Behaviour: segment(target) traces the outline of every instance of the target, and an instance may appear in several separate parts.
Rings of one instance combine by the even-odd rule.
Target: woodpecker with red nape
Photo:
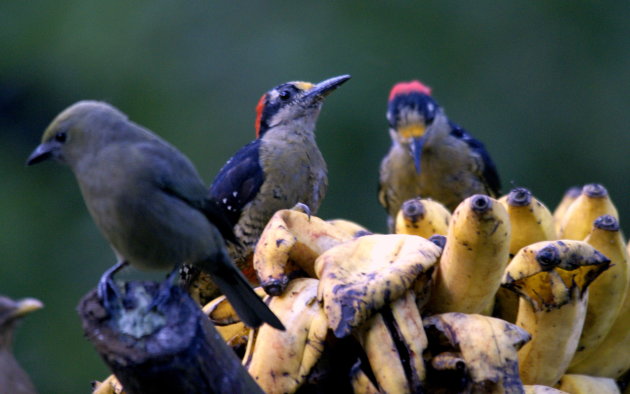
[[[256,139],[243,147],[226,163],[215,178],[210,188],[210,195],[219,205],[232,226],[239,244],[229,243],[228,248],[231,257],[250,280],[256,281],[250,258],[257,242],[266,224],[277,210],[293,208],[298,203],[304,204],[312,214],[316,214],[327,189],[327,166],[315,140],[315,126],[325,97],[349,79],[350,75],[342,75],[314,84],[307,82],[289,82],[276,86],[261,97],[256,108],[257,115],[255,121]]]
[[[395,217],[404,201],[414,197],[431,198],[440,202],[453,211],[462,200],[474,194],[485,194],[498,197],[500,186],[500,180],[495,166],[484,145],[459,126],[448,119],[443,108],[431,97],[431,89],[415,79],[409,82],[400,82],[393,86],[389,96],[387,114],[392,145],[388,153],[381,162],[378,199],[387,212],[389,229],[393,231]]]

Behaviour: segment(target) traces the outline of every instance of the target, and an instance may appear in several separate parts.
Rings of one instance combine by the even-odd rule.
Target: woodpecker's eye
[[[62,143],[64,143],[65,142],[67,138],[67,134],[64,132],[57,132],[54,137],[55,141]]]
[[[284,101],[285,101],[291,98],[291,92],[287,90],[283,90],[279,92],[279,98]]]

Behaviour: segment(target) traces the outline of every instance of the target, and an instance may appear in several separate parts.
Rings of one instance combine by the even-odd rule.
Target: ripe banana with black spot
[[[570,205],[579,197],[582,191],[582,187],[576,186],[572,186],[566,190],[561,200],[554,210],[553,212],[554,226],[556,234],[560,234],[560,228],[562,219]]]
[[[438,202],[430,199],[413,198],[404,202],[395,219],[395,234],[406,234],[417,235],[426,238],[436,234],[441,235],[446,235],[448,231],[448,226],[451,218],[451,214],[445,206]]]
[[[523,393],[523,385],[519,376],[517,352],[531,337],[526,331],[515,325],[500,319],[477,314],[466,314],[454,312],[429,316],[424,319],[424,326],[429,340],[428,363],[430,367],[428,373],[428,392],[480,392]]]
[[[327,220],[326,222],[334,227],[342,233],[346,234],[348,237],[353,238],[357,237],[372,234],[369,230],[362,226],[354,222],[348,220],[342,219],[333,219],[331,220]]]
[[[582,192],[568,208],[560,223],[560,229],[557,235],[561,239],[567,239],[582,240],[590,233],[593,223],[598,217],[607,214],[619,219],[617,210],[610,197],[606,188],[600,184],[587,184],[582,188]]]
[[[609,267],[610,260],[584,241],[560,240],[539,242],[521,249],[506,268],[502,286],[518,293],[520,297],[518,313],[516,324],[532,334],[532,340],[523,346],[519,352],[519,368],[522,381],[526,384],[554,385],[565,372],[575,352],[585,319],[588,299],[588,287],[595,278]]]
[[[611,260],[611,267],[600,275],[597,280],[593,282],[589,288],[589,298],[584,326],[577,349],[568,371],[571,371],[572,366],[576,365],[593,357],[599,344],[602,343],[618,316],[628,288],[628,256],[625,250],[625,242],[621,233],[618,220],[610,215],[603,215],[596,219],[591,230],[585,241]]]
[[[414,288],[415,283],[424,276],[431,274],[441,252],[441,248],[428,240],[416,236],[400,234],[374,234],[353,239],[328,250],[315,260],[315,272],[320,281],[318,297],[323,303],[329,325],[336,337],[341,338],[346,336],[374,314],[380,308],[399,298],[410,289]]]
[[[310,277],[315,277],[313,265],[316,258],[324,252],[332,247],[354,238],[355,231],[347,231],[348,226],[339,223],[331,224],[317,217],[308,215],[296,210],[279,210],[272,217],[263,231],[254,252],[253,265],[256,271],[261,285],[269,295],[279,295],[284,291],[291,277],[296,276],[300,270]]]
[[[575,374],[566,374],[560,379],[560,382],[555,386],[560,390],[573,394],[619,394],[620,391],[614,379],[609,378]]]
[[[630,284],[629,254],[630,248],[626,247],[621,231],[617,229],[611,219],[604,216],[600,221],[608,222],[614,226],[610,230],[594,229],[586,240],[612,260],[614,266],[609,269],[621,273],[625,271],[625,293],[619,294],[607,294],[612,297],[621,296],[622,300],[615,319],[603,340],[596,346],[585,349],[578,353],[585,353],[571,363],[569,373],[608,377],[618,379],[626,371],[630,369],[630,358],[627,351],[630,347]],[[609,278],[611,287],[616,288],[619,293],[623,285],[620,281],[624,278]],[[606,296],[606,285],[598,283],[609,272],[605,272],[602,276],[595,281],[592,286],[599,286],[601,291]],[[602,304],[590,312],[594,314],[598,312],[610,315],[606,305]],[[589,310],[592,302],[589,298]]]
[[[285,292],[280,296],[271,298],[269,305],[270,309],[285,323],[286,331],[275,330],[267,325],[260,326],[254,335],[250,336],[243,362],[243,364],[265,393],[290,393],[298,389],[321,356],[328,328],[325,314],[317,300],[317,292],[318,280],[310,278],[298,278],[290,282]]]
[[[570,394],[563,391],[562,391],[552,387],[543,385],[525,385],[523,386],[524,390],[524,394]]]
[[[494,303],[495,294],[499,287],[504,269],[508,263],[511,228],[508,215],[503,205],[493,198],[483,195],[474,195],[464,200],[456,209],[451,219],[447,236],[447,241],[440,259],[435,282],[427,309],[432,313],[457,312],[490,314]]]

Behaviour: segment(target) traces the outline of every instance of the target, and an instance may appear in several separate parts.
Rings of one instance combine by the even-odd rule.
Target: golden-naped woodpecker
[[[247,325],[256,327],[266,322],[277,328],[283,328],[280,321],[254,291],[241,272],[235,267],[226,250],[224,238],[234,237],[217,204],[209,198],[207,189],[190,160],[173,146],[147,129],[129,120],[126,115],[107,103],[92,101],[81,101],[71,106],[56,117],[43,134],[42,141],[26,161],[29,165],[51,159],[67,164],[75,175],[87,207],[97,226],[113,248],[119,263],[104,274],[99,282],[98,293],[106,308],[120,305],[120,293],[111,275],[128,263],[142,269],[173,270],[173,275],[183,263],[192,264],[209,274]],[[159,288],[167,290],[158,294],[153,306],[159,307],[169,294],[169,279]]]
[[[350,75],[340,75],[315,84],[304,82],[287,82],[273,88],[261,97],[256,108],[257,115],[255,121],[256,139],[243,147],[226,163],[215,178],[210,188],[211,198],[218,202],[232,226],[239,243],[229,245],[230,254],[240,268],[246,272],[249,268],[247,262],[266,224],[277,210],[293,208],[298,203],[305,204],[313,214],[317,212],[327,190],[327,166],[315,140],[316,123],[325,97],[349,79]]]
[[[38,300],[32,298],[28,298],[16,301],[4,296],[0,296],[0,392],[4,393],[21,394],[32,394],[36,393],[35,387],[27,374],[18,363],[12,352],[13,336],[16,326],[23,317],[28,314],[43,307],[43,304]]]
[[[378,198],[380,203],[387,210],[389,229],[393,231],[395,217],[404,201],[415,197],[430,198],[440,202],[453,211],[462,200],[474,194],[485,194],[496,197],[499,193],[500,181],[496,168],[484,145],[459,126],[448,119],[443,108],[432,98],[430,88],[418,81],[396,83],[390,91],[387,112],[387,117],[392,144],[388,153],[381,162]]]

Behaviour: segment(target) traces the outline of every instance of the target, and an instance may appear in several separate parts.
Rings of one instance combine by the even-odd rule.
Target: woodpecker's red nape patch
[[[260,138],[260,131],[262,115],[264,110],[267,94],[268,93],[264,93],[261,97],[258,102],[256,108],[256,115],[255,124],[256,138]]]
[[[431,95],[431,88],[425,85],[417,80],[406,82],[400,82],[394,85],[390,92],[389,99],[390,101],[395,97],[401,94],[408,94],[414,92],[425,94],[429,96]]]

